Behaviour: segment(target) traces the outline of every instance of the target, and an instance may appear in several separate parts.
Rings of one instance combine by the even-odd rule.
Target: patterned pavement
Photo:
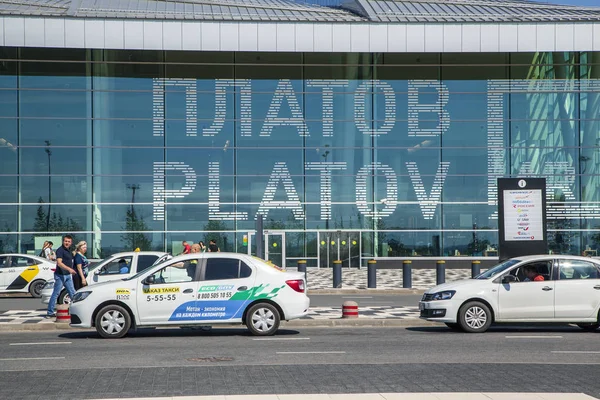
[[[327,289],[332,289],[333,285],[333,270],[329,268],[317,269],[319,268],[312,268],[307,271],[308,276],[307,278],[309,290]],[[342,289],[367,289],[367,269],[346,268],[342,270]],[[403,288],[402,269],[383,269],[377,271],[377,289],[399,289]],[[412,287],[418,289],[426,289],[436,285],[436,271],[433,269],[414,269],[412,272]],[[468,279],[472,276],[470,269],[447,269],[445,273],[446,282],[454,281],[464,279]],[[287,271],[297,271],[291,268]]]

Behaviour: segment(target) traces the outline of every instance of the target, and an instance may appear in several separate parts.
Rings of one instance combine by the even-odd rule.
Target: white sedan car
[[[196,253],[179,256],[152,267],[127,279],[102,283],[80,289],[75,295],[70,307],[71,326],[86,328],[95,327],[100,336],[107,338],[119,338],[125,336],[131,327],[178,326],[207,326],[236,323],[245,324],[253,335],[273,335],[277,330],[281,320],[291,320],[307,315],[309,305],[303,273],[286,272],[258,258],[247,255],[234,253]]]
[[[10,293],[21,292],[25,293],[29,292],[33,297],[37,298],[41,297],[41,291],[47,281],[53,278],[53,271],[56,267],[55,263],[40,257],[30,255],[16,254],[2,254],[0,257],[0,293]]]
[[[554,255],[542,255],[520,257],[507,260],[488,270],[474,279],[452,282],[436,286],[426,291],[419,305],[421,318],[431,321],[443,322],[451,328],[476,333],[486,331],[492,323],[574,323],[586,330],[596,330],[600,325],[600,261],[585,257]]]

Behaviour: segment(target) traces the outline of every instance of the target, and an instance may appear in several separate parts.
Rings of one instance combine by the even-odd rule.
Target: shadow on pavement
[[[572,325],[541,324],[537,325],[528,324],[526,325],[511,324],[509,325],[492,325],[486,333],[522,333],[524,332],[535,333],[590,333]],[[460,330],[456,330],[443,326],[424,326],[422,327],[407,327],[406,331],[429,333],[437,332],[442,333],[449,333],[468,334]],[[592,333],[600,333],[600,329],[596,331]]]
[[[197,336],[208,337],[232,337],[234,336],[259,338],[259,336],[253,336],[246,328],[214,328],[208,331],[197,328],[141,328],[132,330],[122,339],[131,338],[152,338],[163,337],[167,338],[172,337],[193,337]],[[59,335],[60,338],[76,339],[94,339],[111,340],[102,338],[94,331],[80,331],[78,332],[67,332]],[[288,329],[279,329],[275,335],[267,337],[271,338],[298,335],[300,332]]]

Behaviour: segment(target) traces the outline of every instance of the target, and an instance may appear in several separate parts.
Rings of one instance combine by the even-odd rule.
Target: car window
[[[528,282],[536,279],[529,279],[526,273],[526,269],[530,268],[535,272],[535,276],[541,276],[544,281],[548,281],[552,279],[552,270],[553,260],[549,260],[545,261],[540,261],[527,263],[515,268],[508,273],[514,276],[517,278],[517,282]],[[538,278],[538,280],[542,280],[542,279]]]
[[[592,279],[600,279],[600,273],[597,265],[593,263],[585,261],[579,260],[560,260],[560,267],[559,280],[569,280]]]
[[[251,277],[252,269],[241,260],[230,258],[207,258],[206,263],[205,276],[204,280],[214,280],[235,279]]]
[[[197,270],[200,260],[196,259],[193,259],[174,263],[162,268],[150,276],[154,277],[154,284],[173,283],[178,283],[189,282],[195,280]]]
[[[150,267],[155,263],[158,258],[158,256],[154,255],[138,255],[137,268],[137,272],[139,272],[149,268]]]
[[[101,268],[99,275],[109,275],[124,274],[128,274],[131,270],[132,256],[125,256],[127,257],[122,257],[114,259]]]
[[[505,271],[514,265],[520,262],[520,260],[513,259],[509,259],[489,269],[485,272],[477,276],[476,279],[488,279],[493,277]]]
[[[28,257],[16,256],[12,256],[11,259],[10,267],[23,267],[35,265],[38,263],[36,261]]]

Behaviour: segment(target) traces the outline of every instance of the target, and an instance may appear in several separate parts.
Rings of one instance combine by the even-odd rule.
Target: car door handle
[[[543,287],[542,290],[545,291],[549,291],[554,290],[550,287],[546,286],[547,287]]]
[[[193,293],[193,289],[189,288],[187,290],[186,288],[183,292],[184,294]]]
[[[237,291],[244,291],[248,289],[247,286],[241,286],[237,288]]]
[[[34,268],[29,268],[26,270],[33,271],[37,269]]]
[[[593,287],[594,289],[599,290],[600,290],[600,285],[597,285]]]

